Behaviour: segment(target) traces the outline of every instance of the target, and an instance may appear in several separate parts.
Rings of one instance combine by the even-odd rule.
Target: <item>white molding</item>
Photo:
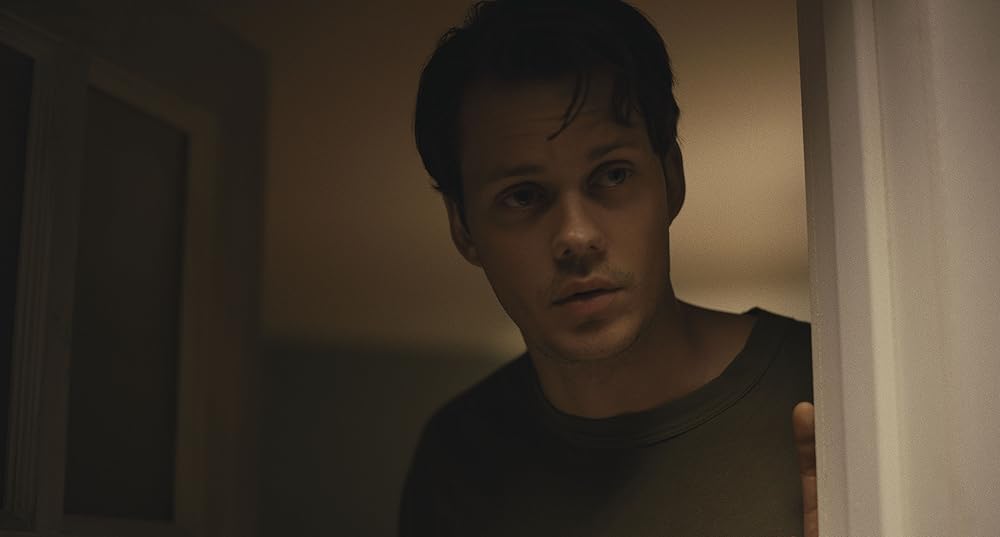
[[[77,195],[83,133],[83,89],[85,85],[85,59],[61,41],[8,13],[0,11],[0,40],[34,59],[34,73],[27,152],[18,281],[14,349],[11,376],[11,400],[4,527],[53,533],[61,522],[67,381],[72,304],[72,277],[75,256]]]
[[[231,37],[202,16],[161,19],[110,17],[106,10],[87,10],[67,19],[65,10],[33,10],[29,6],[11,5],[0,8],[0,40],[34,56],[46,53],[44,86],[53,92],[52,106],[43,106],[44,156],[40,161],[40,199],[46,202],[41,220],[50,226],[47,243],[35,242],[27,270],[45,293],[19,291],[19,296],[30,296],[29,317],[19,314],[21,349],[29,349],[31,358],[18,373],[36,388],[25,401],[38,401],[37,408],[21,405],[30,419],[21,420],[21,430],[36,433],[18,453],[16,468],[36,471],[35,480],[19,479],[20,499],[36,501],[33,516],[0,512],[0,535],[17,535],[35,519],[31,534],[49,536],[64,533],[63,508],[67,409],[72,326],[77,223],[88,86],[94,86],[187,133],[189,146],[179,339],[178,420],[174,530],[198,535],[255,535],[257,513],[254,412],[259,379],[255,360],[257,291],[264,143],[264,61],[248,47],[233,44]],[[94,519],[66,518],[67,526],[111,532],[144,534],[143,528]],[[105,39],[126,26],[125,41]]]
[[[994,458],[1000,449],[1000,430],[995,425],[1000,346],[996,323],[1000,322],[1000,211],[1000,183],[995,178],[1000,165],[1000,75],[995,67],[1000,48],[994,22],[1000,19],[1000,5],[990,0],[945,3],[932,0],[799,0],[800,42],[812,288],[821,535],[994,535],[1000,518],[994,506],[1000,503],[1000,474]]]
[[[215,307],[214,271],[218,264],[211,245],[217,244],[217,234],[214,230],[217,182],[215,169],[218,156],[218,125],[213,115],[99,58],[91,58],[89,74],[90,85],[182,131],[187,139],[187,167],[185,191],[179,340],[178,411],[174,501],[175,511],[173,524],[139,523],[96,517],[64,516],[63,528],[74,534],[85,535],[119,534],[124,535],[203,535],[208,508],[208,439],[211,435],[206,421],[207,393],[210,373],[204,365],[211,361],[204,331],[211,329]]]
[[[828,2],[805,0],[799,2],[807,194],[809,208],[811,285],[813,292],[814,369],[817,413],[817,447],[821,533],[828,535],[902,535],[903,519],[898,451],[899,437],[898,381],[892,302],[892,264],[889,248],[889,218],[886,190],[876,28],[870,1]]]

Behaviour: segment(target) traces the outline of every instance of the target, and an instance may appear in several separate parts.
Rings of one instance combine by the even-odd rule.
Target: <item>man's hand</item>
[[[797,449],[802,489],[804,524],[804,537],[819,537],[818,525],[816,461],[814,408],[812,404],[807,402],[801,402],[794,407],[792,420],[794,437]]]

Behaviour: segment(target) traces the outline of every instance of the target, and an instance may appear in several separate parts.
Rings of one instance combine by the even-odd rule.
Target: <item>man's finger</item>
[[[815,425],[814,408],[812,404],[807,402],[801,402],[794,407],[792,420],[794,436],[798,457],[802,487],[804,526],[804,537],[818,537],[818,510],[815,443]]]

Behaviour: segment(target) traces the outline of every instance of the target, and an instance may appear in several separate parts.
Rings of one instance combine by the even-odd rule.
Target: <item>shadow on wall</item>
[[[264,389],[260,419],[262,476],[261,535],[268,537],[335,535],[390,537],[396,534],[396,514],[403,480],[422,427],[431,414],[446,401],[502,364],[472,356],[436,355],[432,353],[310,348],[271,341],[264,346]]]

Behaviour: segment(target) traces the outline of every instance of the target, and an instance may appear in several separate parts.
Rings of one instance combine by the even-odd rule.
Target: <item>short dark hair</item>
[[[465,219],[460,166],[459,114],[465,92],[472,83],[484,80],[503,82],[548,81],[568,75],[575,76],[576,83],[573,97],[564,114],[562,127],[549,137],[554,138],[573,121],[586,99],[591,77],[599,69],[608,69],[613,77],[612,107],[618,121],[627,124],[633,108],[642,115],[653,149],[663,160],[676,142],[679,109],[673,94],[673,74],[662,37],[639,10],[619,0],[494,0],[477,2],[470,8],[463,26],[450,28],[439,41],[420,78],[414,124],[416,144],[424,165],[434,181],[435,189],[454,202],[464,223]]]

